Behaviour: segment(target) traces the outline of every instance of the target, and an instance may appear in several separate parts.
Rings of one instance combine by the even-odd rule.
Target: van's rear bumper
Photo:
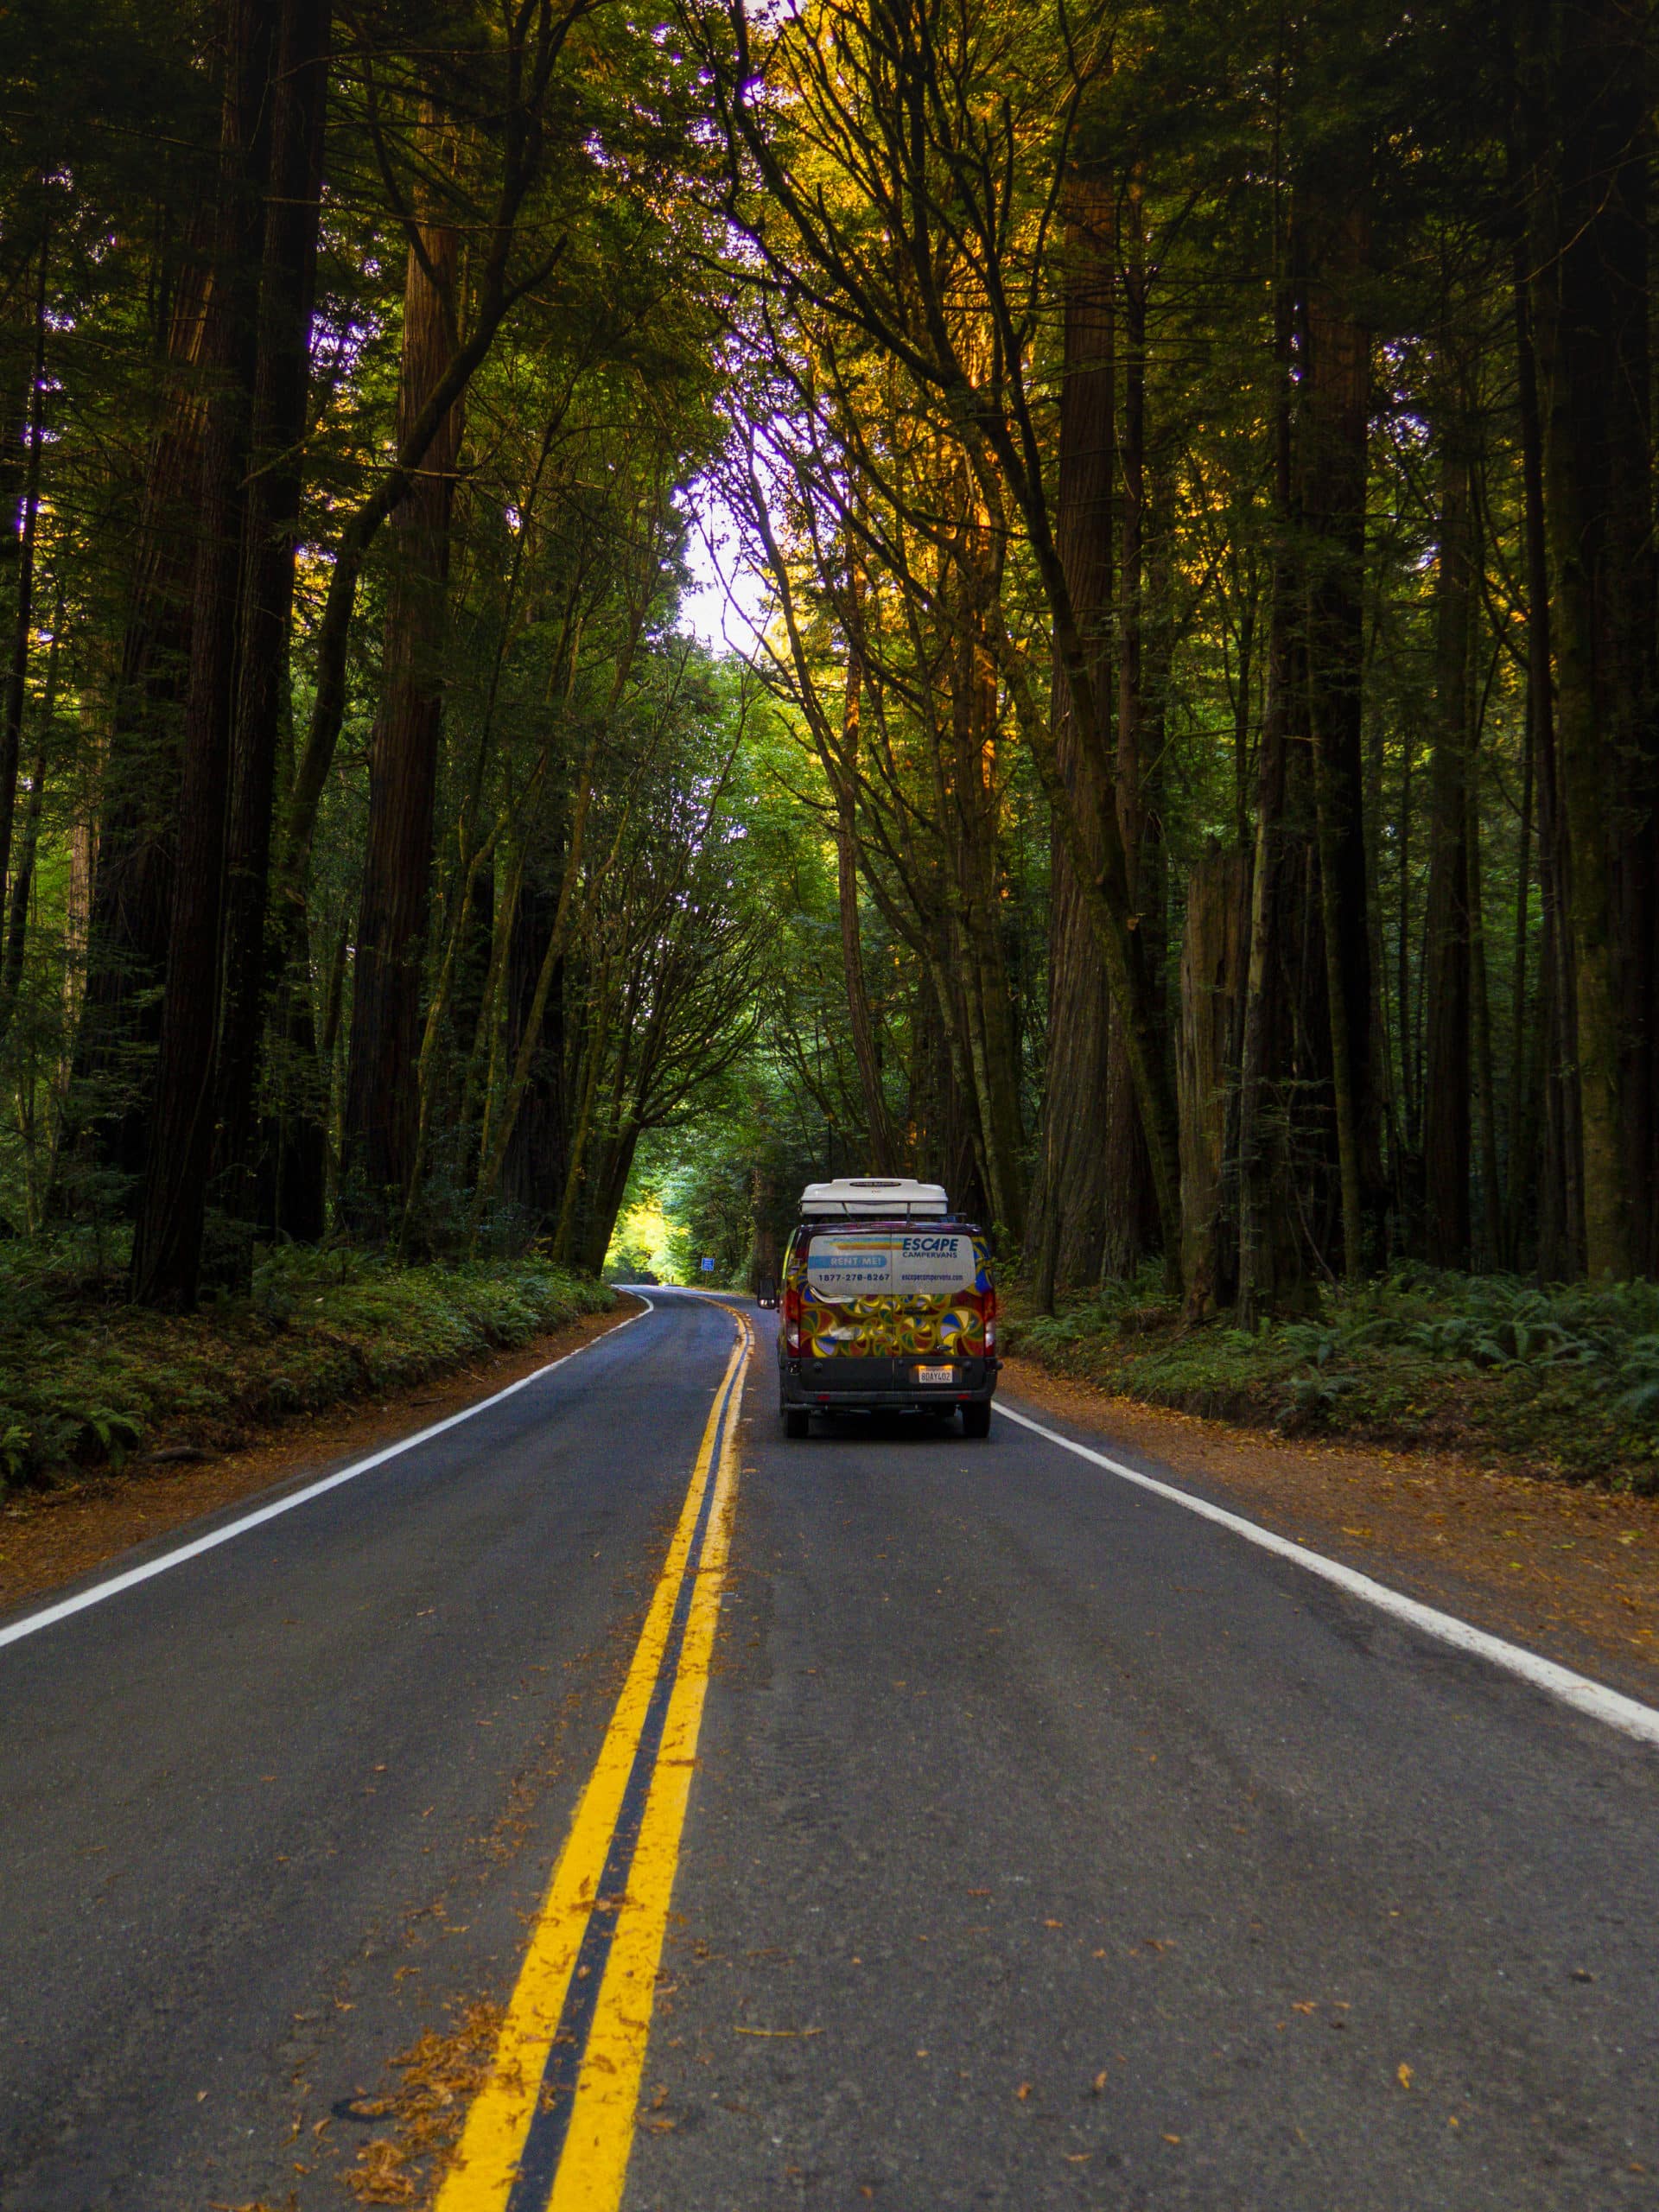
[[[995,1357],[948,1360],[943,1357],[925,1361],[913,1355],[902,1358],[779,1358],[780,1401],[784,1407],[823,1410],[938,1408],[947,1410],[963,1402],[988,1401],[994,1395],[1000,1363]],[[919,1383],[915,1378],[916,1367],[924,1364],[953,1369],[950,1383]]]

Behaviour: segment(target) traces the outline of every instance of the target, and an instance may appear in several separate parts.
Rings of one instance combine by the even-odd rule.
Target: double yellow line
[[[436,2201],[436,2212],[611,2212],[622,2197],[658,1967],[697,1746],[735,1500],[741,1390],[753,1332],[740,1314],[739,1333],[705,1427],[686,1499],[619,1700],[541,1909],[500,2033],[490,2076],[471,2107],[454,2159]]]

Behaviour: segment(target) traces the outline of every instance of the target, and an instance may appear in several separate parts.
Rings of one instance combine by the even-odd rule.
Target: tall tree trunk
[[[442,648],[454,480],[462,429],[459,401],[429,447],[418,480],[391,522],[394,546],[385,639],[383,696],[371,741],[369,817],[360,905],[345,1131],[347,1151],[346,1201],[362,1226],[383,1234],[401,1211],[414,1173],[418,1135],[416,1070],[419,1043],[419,995],[432,856],[437,766],[442,715]],[[460,240],[452,226],[427,221],[422,226],[423,255],[409,252],[398,415],[400,442],[423,409],[452,353]]]
[[[1189,875],[1180,976],[1178,1089],[1180,1103],[1185,1296],[1190,1319],[1207,1318],[1229,1301],[1233,1271],[1224,1236],[1227,1080],[1233,1052],[1249,888],[1248,855],[1237,849],[1224,850],[1215,841]]]
[[[1145,823],[1143,736],[1147,599],[1147,327],[1149,281],[1146,249],[1144,195],[1138,179],[1128,186],[1123,228],[1123,409],[1117,452],[1122,520],[1117,608],[1116,804],[1137,931],[1144,930],[1146,906],[1141,846]],[[1150,1170],[1121,1013],[1114,1010],[1109,1027],[1104,1161],[1105,1195],[1101,1274],[1107,1281],[1132,1278],[1147,1250],[1147,1200]],[[1155,962],[1147,959],[1148,977],[1155,974]]]
[[[1414,1156],[1420,1141],[1418,1089],[1415,1081],[1414,1039],[1411,1004],[1411,877],[1414,732],[1408,727],[1402,733],[1402,768],[1397,822],[1396,899],[1398,910],[1395,978],[1403,1148]],[[1395,1179],[1397,1192],[1403,1180],[1397,1171]]]
[[[996,778],[997,713],[1000,689],[991,642],[999,624],[1000,563],[986,513],[969,470],[959,471],[961,515],[954,559],[953,640],[948,667],[948,721],[934,734],[945,756],[935,768],[946,901],[955,954],[949,984],[960,1014],[960,1034],[966,1049],[966,1075],[977,1106],[978,1132],[992,1226],[1014,1250],[1024,1242],[1025,1198],[1018,1052],[1007,964],[999,925],[1001,875]]]
[[[1536,0],[1522,19],[1522,86],[1538,168],[1532,193],[1531,302],[1539,376],[1558,702],[1560,782],[1571,863],[1570,906],[1582,1141],[1586,1264],[1592,1276],[1624,1275],[1651,1257],[1655,996],[1655,818],[1659,750],[1656,748],[1647,213],[1647,89],[1643,27],[1618,0]]]
[[[1052,1310],[1056,1283],[1093,1283],[1100,1272],[1107,1195],[1107,1148],[1102,1140],[1108,1083],[1110,1000],[1084,897],[1058,828],[1051,837],[1048,1020],[1044,1135],[1039,1187],[1033,1199],[1031,1265],[1039,1307]],[[1114,556],[1113,506],[1116,466],[1116,245],[1111,194],[1101,180],[1087,176],[1073,184],[1068,227],[1063,376],[1056,498],[1056,541],[1098,694],[1109,696]],[[1098,854],[1100,814],[1116,797],[1077,741],[1063,666],[1057,660],[1052,676],[1052,711],[1057,766],[1071,797],[1084,843],[1092,861]]]
[[[1437,696],[1435,741],[1431,770],[1430,874],[1425,925],[1427,1052],[1424,1108],[1425,1243],[1428,1258],[1440,1267],[1466,1268],[1470,1258],[1471,1044],[1469,685],[1473,544],[1471,472],[1466,416],[1458,409],[1443,425],[1436,647]]]
[[[856,812],[860,763],[860,700],[861,666],[859,639],[849,637],[840,755],[830,770],[836,809],[838,914],[849,1025],[864,1103],[871,1172],[880,1176],[896,1173],[901,1151],[886,1096],[863,959],[857,858]]]
[[[33,753],[28,801],[6,904],[3,954],[0,958],[0,1041],[8,1034],[16,1008],[23,972],[29,911],[44,805],[44,795],[54,738],[63,623],[63,594],[60,585],[38,729]]]
[[[329,1180],[330,1065],[321,1047],[308,967],[296,965],[284,976],[273,1001],[266,1031],[271,1058],[270,1096],[261,1112],[257,1173],[246,1195],[249,1217],[283,1241],[319,1242],[327,1226]],[[250,1255],[249,1239],[238,1241],[238,1262],[245,1269]]]
[[[1516,863],[1506,1147],[1508,1175],[1503,1222],[1501,1266],[1514,1273],[1520,1268],[1524,1222],[1534,1183],[1533,1160],[1535,1135],[1535,1105],[1529,1049],[1529,957],[1531,923],[1531,880],[1535,748],[1529,701]]]
[[[1363,1268],[1366,1223],[1379,1216],[1383,1201],[1379,1083],[1375,1071],[1368,857],[1364,830],[1363,730],[1364,538],[1371,342],[1358,305],[1370,250],[1361,194],[1332,194],[1309,182],[1299,194],[1296,226],[1301,288],[1302,431],[1299,449],[1306,607],[1307,701],[1314,772],[1332,1077],[1345,1264],[1351,1275]]]
[[[1468,823],[1466,835],[1468,861],[1471,1019],[1471,1059],[1478,1165],[1480,1182],[1482,1237],[1477,1264],[1488,1270],[1503,1266],[1503,1197],[1497,1135],[1497,1116],[1485,936],[1480,812],[1480,747],[1484,716],[1478,707],[1471,734],[1467,787]]]
[[[757,1149],[750,1174],[750,1236],[745,1274],[748,1288],[757,1298],[777,1297],[780,1268],[775,1220],[777,1201],[772,1156],[764,1135],[761,1147]],[[765,1133],[768,1119],[767,1101],[758,1087],[751,1095],[751,1113],[757,1126]]]
[[[1522,461],[1524,548],[1528,612],[1527,738],[1535,777],[1541,923],[1539,1023],[1542,1032],[1543,1149],[1537,1229],[1537,1267],[1545,1280],[1570,1280],[1584,1267],[1581,1128],[1577,1071],[1576,995],[1570,932],[1570,862],[1561,798],[1555,732],[1548,542],[1544,503],[1541,420],[1532,324],[1529,241],[1522,231],[1515,244],[1514,281],[1518,404]]]
[[[189,688],[186,698],[178,849],[150,1140],[134,1238],[131,1284],[137,1302],[178,1309],[193,1306],[197,1293],[213,1131],[213,1072],[237,632],[257,325],[259,199],[269,149],[264,134],[272,62],[269,21],[260,0],[236,0],[227,12],[214,264],[202,357],[210,381],[205,418]]]
[[[565,1002],[569,963],[557,955],[543,1007],[531,1074],[512,1130],[500,1178],[500,1196],[523,1209],[525,1221],[542,1235],[556,1225],[567,1182],[569,1097],[566,1088]],[[537,990],[557,921],[557,884],[525,884],[518,899],[506,976],[505,1060],[512,1065],[537,1015]]]
[[[156,364],[164,394],[147,458],[141,510],[100,785],[86,938],[86,967],[66,1122],[74,1166],[76,1175],[91,1171],[95,1210],[132,1205],[148,1143],[151,1082],[168,947],[180,773],[180,713],[188,685],[204,419],[211,238],[200,215],[184,246],[181,265],[157,289],[168,304]]]
[[[272,91],[269,193],[265,207],[243,570],[226,870],[217,1066],[219,1192],[228,1212],[246,1219],[253,1208],[251,1173],[257,1059],[264,1018],[268,965],[264,939],[276,766],[284,710],[308,372],[308,347],[320,214],[322,129],[327,92],[330,0],[281,0]]]
[[[1289,376],[1290,315],[1287,288],[1281,281],[1274,306],[1272,474],[1275,532],[1271,582],[1262,727],[1257,753],[1257,789],[1239,1050],[1237,1324],[1253,1329],[1279,1289],[1272,1193],[1274,1149],[1268,1127],[1276,948],[1282,925],[1287,750],[1292,666],[1291,606],[1295,591],[1292,544],[1292,423]]]
[[[30,633],[33,623],[35,567],[45,438],[46,362],[50,222],[42,215],[29,398],[25,419],[27,448],[22,476],[22,494],[16,532],[16,588],[10,652],[0,726],[0,887],[10,872],[14,821],[27,690]]]

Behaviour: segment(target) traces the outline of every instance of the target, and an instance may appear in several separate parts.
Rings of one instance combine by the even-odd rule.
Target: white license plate
[[[950,1384],[954,1379],[954,1370],[949,1366],[919,1366],[915,1370],[915,1378],[918,1384]]]

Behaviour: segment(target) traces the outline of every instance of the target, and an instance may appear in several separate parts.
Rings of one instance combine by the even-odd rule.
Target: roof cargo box
[[[844,1178],[806,1185],[801,1197],[800,1211],[803,1220],[858,1217],[885,1218],[942,1218],[949,1214],[948,1200],[944,1187],[906,1178]]]

